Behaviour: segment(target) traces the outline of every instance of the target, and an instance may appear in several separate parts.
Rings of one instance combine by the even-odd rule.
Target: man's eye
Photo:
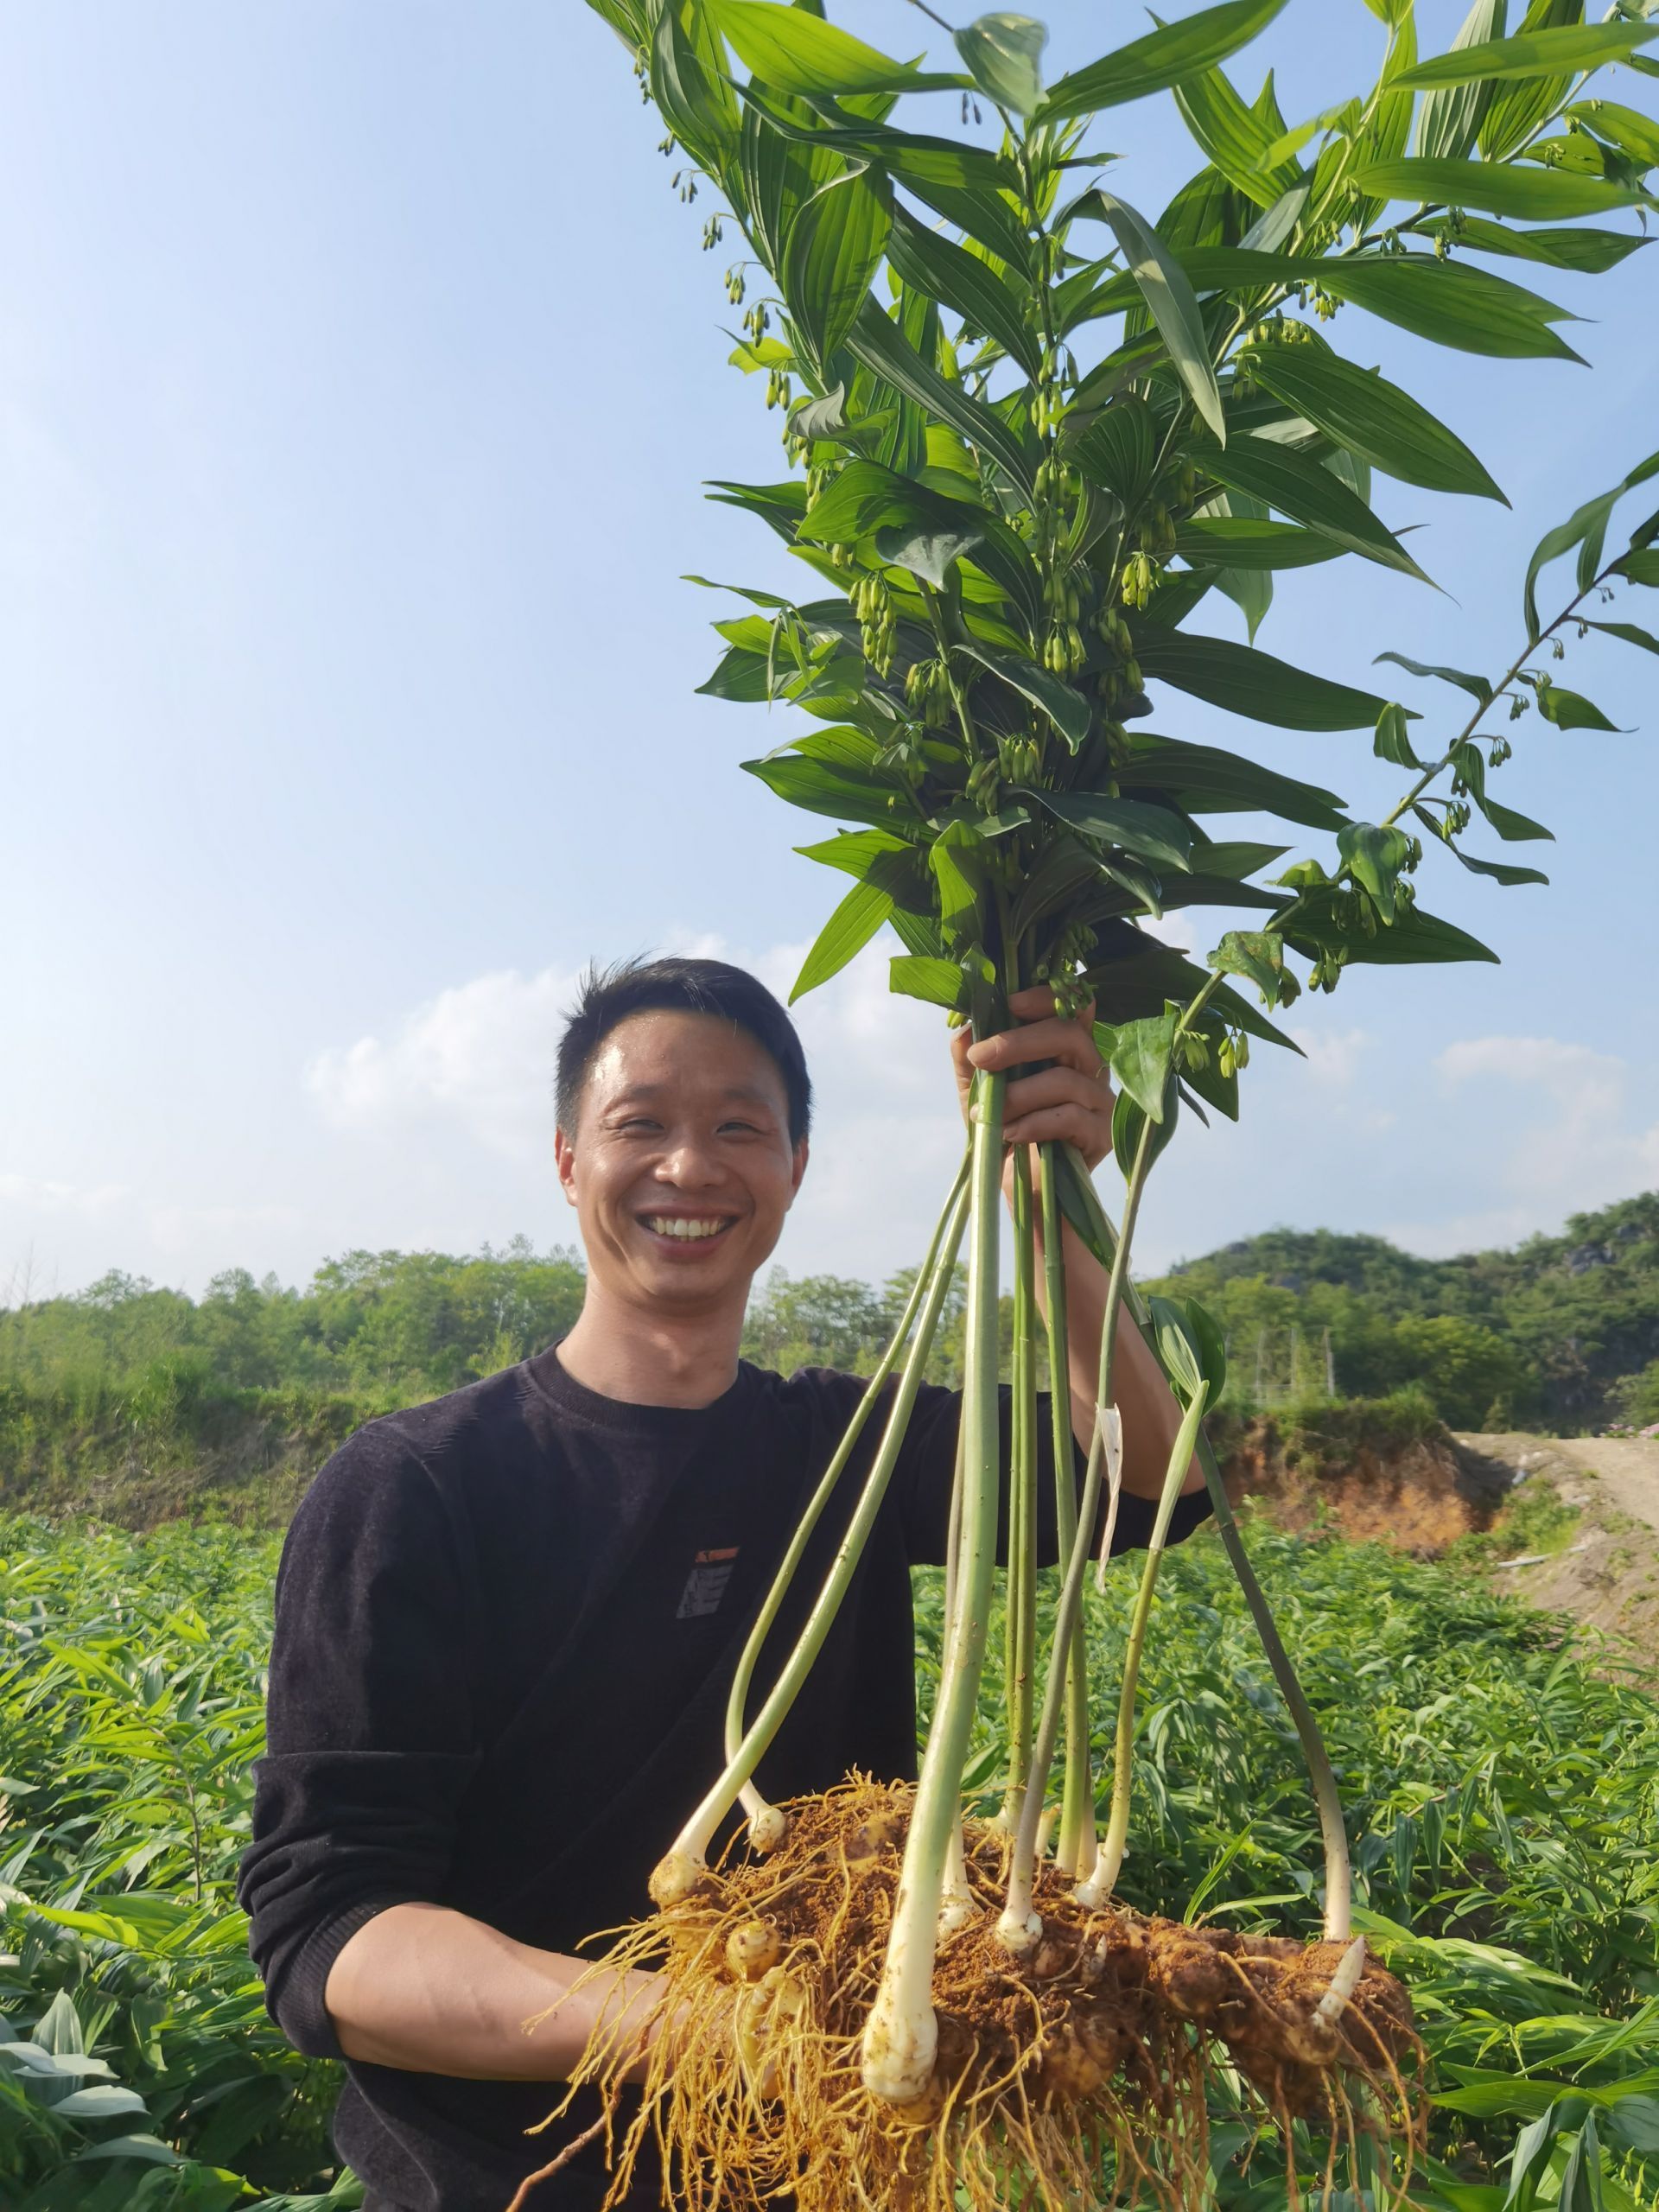
[[[616,1125],[620,1133],[631,1134],[651,1133],[658,1130],[660,1125],[648,1117],[631,1117]]]
[[[721,1125],[722,1133],[736,1133],[743,1135],[753,1135],[759,1134],[756,1125],[747,1122],[738,1121],[729,1121]]]

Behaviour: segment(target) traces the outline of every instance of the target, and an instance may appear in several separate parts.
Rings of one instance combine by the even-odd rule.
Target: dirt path
[[[1532,1476],[1548,1481],[1563,1503],[1579,1510],[1580,1518],[1563,1548],[1539,1556],[1521,1552],[1494,1579],[1533,1605],[1567,1611],[1599,1628],[1628,1638],[1643,1653],[1659,1656],[1659,1439],[1591,1438],[1562,1440],[1512,1433],[1459,1435],[1458,1442],[1492,1466],[1511,1469],[1513,1480]]]

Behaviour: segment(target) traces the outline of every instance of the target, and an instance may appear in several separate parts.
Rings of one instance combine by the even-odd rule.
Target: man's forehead
[[[692,1090],[735,1100],[778,1103],[785,1094],[781,1075],[764,1046],[725,1018],[674,1009],[648,1009],[626,1018],[601,1040],[589,1065],[589,1084],[607,1096],[684,1094]]]

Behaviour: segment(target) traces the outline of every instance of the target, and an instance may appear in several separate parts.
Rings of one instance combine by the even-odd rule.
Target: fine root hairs
[[[930,1992],[938,2034],[935,2063],[920,2096],[900,2107],[871,2096],[861,2078],[861,2032],[881,1974],[915,1792],[855,1776],[832,1792],[791,1802],[786,1841],[765,1859],[734,1847],[694,1897],[626,1931],[594,1973],[652,1967],[661,1975],[637,2111],[622,2102],[627,2075],[640,2065],[639,2033],[594,2038],[561,2109],[583,2084],[598,2087],[613,2124],[611,2205],[625,2196],[649,2146],[658,2146],[672,2202],[687,2212],[756,2212],[791,2194],[801,2212],[840,2212],[849,2204],[912,2212],[1039,2212],[1134,2197],[1168,2212],[1200,2212],[1209,2184],[1205,2087],[1217,2068],[1236,2081],[1262,2122],[1288,2132],[1296,2120],[1351,2140],[1357,2104],[1366,2135],[1414,2142],[1421,2054],[1403,1990],[1354,1947],[1184,1926],[1117,1907],[1087,1911],[1057,1869],[1044,1861],[1034,1894],[1046,1933],[1033,1954],[1011,1960],[994,1939],[1009,1846],[993,1822],[970,1818],[963,1825],[963,1878],[977,1906],[971,1920],[939,1948]],[[1348,1994],[1334,2023],[1314,2024],[1334,1982]]]

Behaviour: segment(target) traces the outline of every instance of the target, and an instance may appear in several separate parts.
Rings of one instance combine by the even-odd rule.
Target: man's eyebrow
[[[675,1084],[639,1082],[626,1086],[605,1102],[607,1109],[613,1109],[622,1105],[680,1095],[680,1087]],[[776,1102],[763,1087],[734,1084],[726,1087],[719,1095],[727,1101],[756,1103],[774,1110]]]

